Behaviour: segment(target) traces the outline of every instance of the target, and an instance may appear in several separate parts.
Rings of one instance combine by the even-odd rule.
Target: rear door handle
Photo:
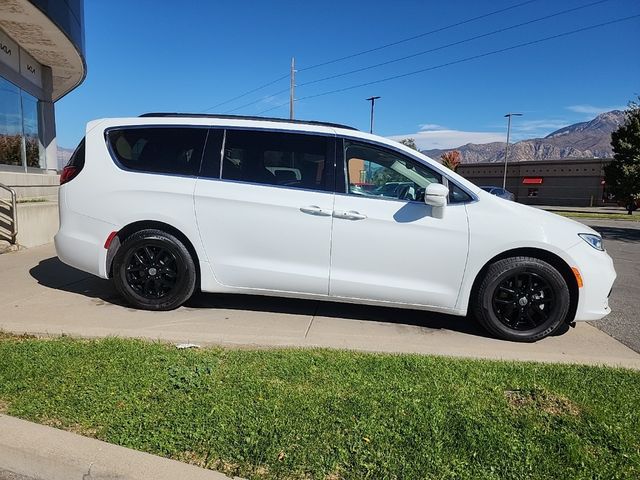
[[[325,210],[315,205],[309,205],[311,206],[300,207],[301,212],[313,215],[322,216],[329,216],[333,213],[331,211]]]
[[[346,212],[334,211],[333,215],[336,219],[337,218],[349,220],[363,220],[367,218],[367,216],[356,211],[348,211]]]

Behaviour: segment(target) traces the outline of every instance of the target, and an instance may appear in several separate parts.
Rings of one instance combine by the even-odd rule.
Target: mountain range
[[[57,160],[58,164],[57,167],[58,171],[62,170],[69,160],[75,149],[70,148],[66,148],[58,146],[57,151]]]
[[[620,110],[614,110],[599,115],[589,121],[573,124],[555,131],[543,138],[535,138],[512,143],[509,148],[509,161],[554,160],[559,160],[567,158],[611,158],[613,154],[611,146],[611,133],[624,123],[625,113]],[[425,150],[421,152],[434,159],[439,159],[442,154],[448,151],[459,150],[462,163],[495,162],[504,162],[506,142],[492,142],[484,144],[474,144],[470,143],[453,149],[439,149]]]

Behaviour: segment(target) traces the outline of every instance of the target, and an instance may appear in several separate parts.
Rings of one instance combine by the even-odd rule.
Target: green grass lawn
[[[117,339],[90,341],[68,339],[34,339],[0,335],[0,409],[11,415],[88,435],[113,443],[249,478],[326,479],[587,479],[640,478],[640,373],[628,370],[580,366],[469,360],[409,355],[384,355],[325,350],[260,350],[222,349],[178,350],[169,345]]]

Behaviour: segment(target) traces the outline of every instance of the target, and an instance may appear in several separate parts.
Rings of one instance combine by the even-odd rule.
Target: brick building
[[[508,164],[506,188],[514,193],[518,202],[533,205],[587,206],[596,206],[605,204],[607,199],[606,186],[604,182],[604,167],[612,160],[608,159],[563,159],[555,160],[516,162]],[[461,164],[457,172],[469,180],[480,186],[503,186],[504,163],[483,163]]]

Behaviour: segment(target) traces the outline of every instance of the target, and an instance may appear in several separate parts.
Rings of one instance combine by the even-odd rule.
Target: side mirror
[[[446,206],[449,193],[449,189],[444,185],[437,183],[431,183],[426,187],[424,199],[426,204],[432,206],[433,217],[441,219],[444,214],[444,207]]]

